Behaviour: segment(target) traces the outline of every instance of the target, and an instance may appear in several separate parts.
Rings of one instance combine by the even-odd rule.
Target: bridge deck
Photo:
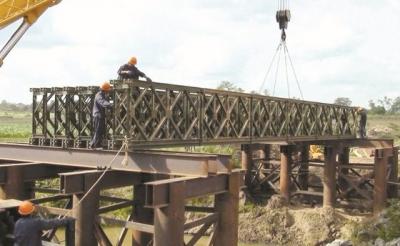
[[[112,112],[107,117],[107,131],[108,149],[118,148],[126,135],[133,147],[185,146],[191,145],[239,143],[243,144],[260,143],[267,141],[283,141],[351,139],[355,139],[358,126],[356,108],[337,105],[241,93],[158,83],[150,83],[139,81],[113,81],[114,89],[110,96],[114,104]],[[98,86],[86,87],[40,88],[30,89],[33,93],[33,126],[31,144],[38,145],[68,147],[87,147],[87,143],[90,139],[93,133],[91,112],[94,96],[98,90]]]

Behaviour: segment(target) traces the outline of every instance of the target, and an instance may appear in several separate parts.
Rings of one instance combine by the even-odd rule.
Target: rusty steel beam
[[[113,163],[113,169],[117,170],[150,173],[174,175],[197,176],[206,176],[217,173],[229,173],[231,169],[231,164],[229,156],[225,155],[221,155],[193,153],[185,153],[165,151],[137,151],[129,152],[126,166],[122,165],[126,154],[122,152],[118,155]],[[29,162],[37,162],[56,165],[86,168],[106,167],[116,155],[117,151],[97,151],[81,149],[66,149],[50,147],[42,147],[19,144],[0,144],[0,158],[4,160],[13,160]]]
[[[4,164],[0,165],[0,184],[5,183],[6,181],[6,177],[5,173],[9,167],[21,167],[22,173],[23,182],[27,182],[46,179],[54,178],[58,177],[58,173],[72,171],[76,170],[78,168],[74,167],[60,166],[46,164],[36,163],[17,163],[13,164]]]
[[[228,179],[229,175],[219,175],[215,176],[211,176],[206,178],[197,178],[185,177],[169,179],[145,183],[146,191],[146,203],[145,203],[147,207],[163,207],[168,206],[170,197],[169,196],[169,188],[172,183],[185,183],[186,187],[184,195],[185,199],[208,195],[209,194],[214,194],[226,192],[228,188]]]
[[[65,194],[80,193],[84,193],[88,191],[91,187],[89,180],[98,179],[102,174],[105,170],[91,170],[89,171],[79,171],[64,173],[59,173],[60,179],[60,192]],[[106,189],[122,187],[127,186],[136,185],[141,183],[141,173],[135,173],[119,171],[110,170],[103,176],[101,180],[96,186],[100,189]]]

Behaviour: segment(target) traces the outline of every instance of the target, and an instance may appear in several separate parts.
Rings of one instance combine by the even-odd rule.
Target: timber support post
[[[325,164],[324,162],[323,181],[323,207],[335,207],[336,197],[336,163],[337,148],[335,147],[330,146],[326,146],[324,152]]]
[[[154,214],[153,209],[144,207],[145,205],[146,193],[144,184],[139,184],[134,186],[134,199],[138,202],[134,204],[133,215],[133,221],[146,224],[153,224],[154,218],[153,220]],[[136,246],[147,245],[151,242],[153,236],[152,234],[136,230],[132,230],[132,246]],[[142,182],[146,182],[152,180],[150,175],[146,174],[142,174]]]
[[[32,190],[29,190],[29,185],[32,189],[31,184],[31,182],[25,184],[24,181],[24,175],[23,166],[10,166],[6,168],[6,182],[2,185],[0,185],[0,199],[11,199],[26,200],[32,198]]]
[[[301,190],[308,190],[308,186],[309,168],[309,145],[303,145],[301,146],[300,161],[300,165],[299,169],[298,182],[300,186]]]
[[[239,211],[239,194],[241,183],[241,172],[232,172],[228,180],[228,191],[224,193],[215,195],[215,209],[219,216],[219,220],[216,225],[217,229],[214,233],[218,233],[217,234],[214,245],[223,246],[227,246],[238,245],[238,224],[239,219],[238,215]]]
[[[243,170],[244,168],[245,172],[245,185],[246,185],[249,192],[251,192],[253,187],[251,182],[253,174],[252,173],[254,162],[253,164],[252,152],[253,150],[252,145],[248,144],[244,145],[241,145],[241,165]]]
[[[290,178],[292,163],[292,157],[293,147],[295,147],[290,145],[280,146],[281,155],[281,159],[280,178],[280,189],[281,195],[288,203],[290,200],[290,192],[291,182]]]
[[[171,183],[169,187],[169,204],[164,207],[154,208],[154,246],[184,246],[184,229],[185,215],[184,217],[185,209],[185,182],[177,182],[175,183]]]
[[[387,181],[386,179],[387,175],[387,171],[389,164],[389,158],[393,153],[393,148],[386,148],[384,149],[375,149],[375,162],[374,169],[375,177],[374,188],[373,209],[374,215],[377,215],[384,209],[387,196]]]
[[[84,194],[73,194],[73,209],[72,213],[75,220],[75,245],[97,246],[97,240],[94,233],[94,227],[97,219],[98,213],[99,204],[100,196],[100,191],[99,187],[95,187],[86,197],[82,202],[81,200]],[[96,182],[97,176],[93,175],[87,175],[85,178],[85,185],[87,190]]]
[[[342,151],[339,155],[339,169],[338,180],[340,187],[346,187],[346,182],[344,178],[340,176],[344,175],[348,175],[350,169],[341,167],[342,166],[347,166],[350,164],[349,160],[350,148],[346,147],[344,147],[343,149],[342,147]]]
[[[392,182],[397,183],[398,181],[398,155],[399,147],[394,147],[393,150],[393,155],[390,159],[391,173],[390,171],[389,181]],[[398,197],[398,189],[397,185],[391,184],[390,184],[388,188],[388,197],[390,198],[394,198]]]

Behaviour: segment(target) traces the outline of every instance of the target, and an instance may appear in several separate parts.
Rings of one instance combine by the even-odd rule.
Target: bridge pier
[[[80,193],[79,194],[75,193],[73,196],[73,206],[72,215],[75,219],[75,245],[96,246],[98,245],[97,240],[94,233],[95,229],[95,224],[97,220],[99,204],[100,192],[99,187],[95,187],[87,197],[82,201],[81,201],[84,194]],[[92,175],[90,176],[86,176],[85,181],[86,188],[88,189],[95,183],[97,178]]]
[[[335,207],[336,197],[336,163],[337,149],[336,147],[326,146],[324,152],[325,164],[324,162],[323,180],[322,178],[323,184],[323,207]]]
[[[134,199],[136,202],[133,209],[132,220],[135,222],[147,224],[154,224],[154,214],[153,209],[144,207],[145,205],[146,193],[144,184],[139,184],[134,186]],[[132,246],[148,245],[152,240],[153,234],[144,232],[137,230],[132,230]],[[150,175],[146,174],[142,174],[142,182],[148,182],[152,180]]]
[[[281,195],[288,203],[290,200],[290,193],[291,181],[290,177],[292,170],[291,171],[292,163],[292,155],[294,147],[290,145],[280,146],[281,156],[280,179],[280,189]]]
[[[384,209],[387,196],[387,179],[386,181],[389,159],[393,154],[393,148],[386,148],[384,149],[376,149],[375,151],[374,172],[375,178],[374,186],[373,209],[374,214],[377,215]]]
[[[239,194],[241,183],[241,174],[238,172],[231,174],[229,178],[228,192],[215,195],[215,209],[219,216],[219,220],[216,226],[216,232],[218,236],[215,239],[215,245],[221,246],[225,246],[238,245],[238,230],[237,230],[239,223]]]
[[[24,182],[24,167],[15,165],[16,166],[9,166],[5,168],[5,181],[0,187],[0,199],[9,199],[11,198],[21,200],[26,200],[32,198],[34,194],[33,191],[33,182]]]
[[[390,159],[390,165],[391,173],[390,171],[389,181],[397,183],[398,181],[398,155],[399,147],[394,147],[392,156]],[[391,198],[396,198],[398,195],[398,186],[393,184],[389,184],[388,187],[388,197]]]
[[[303,190],[307,191],[308,189],[309,166],[309,145],[303,145],[299,148],[301,149],[300,156],[300,165],[299,169],[298,182],[300,186],[300,189]]]
[[[345,147],[341,149],[341,153],[339,155],[339,171],[338,178],[339,186],[345,188],[349,185],[346,184],[346,182],[342,176],[343,175],[348,175],[349,173],[349,169],[341,166],[348,166],[349,164],[349,160],[350,148],[346,147]]]
[[[241,145],[241,164],[242,168],[245,172],[245,185],[250,193],[253,187],[252,186],[251,180],[253,176],[252,171],[254,167],[253,158],[253,146],[250,144],[244,144],[246,145]]]
[[[178,182],[176,183],[171,183],[169,189],[169,204],[164,207],[158,207],[154,208],[154,232],[153,236],[154,246],[184,246],[184,234],[185,212],[185,191],[186,187],[184,182]]]

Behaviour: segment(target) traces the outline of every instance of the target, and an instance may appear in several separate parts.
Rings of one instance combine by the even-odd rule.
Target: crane
[[[4,60],[10,52],[15,46],[25,33],[45,11],[50,7],[58,4],[62,0],[0,0],[0,30],[7,26],[21,19],[23,20],[21,24],[8,41],[0,51],[0,68],[2,65]]]

